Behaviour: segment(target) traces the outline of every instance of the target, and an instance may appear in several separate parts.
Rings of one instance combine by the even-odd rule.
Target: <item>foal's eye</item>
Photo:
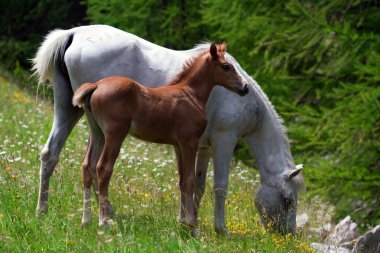
[[[230,70],[230,66],[227,64],[222,64],[222,68],[227,71]]]

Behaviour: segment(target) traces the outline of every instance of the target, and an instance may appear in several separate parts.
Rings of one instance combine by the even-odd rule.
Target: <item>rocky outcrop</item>
[[[367,253],[371,252],[376,253],[380,253],[380,225],[379,225],[374,228],[358,238],[355,244],[353,249],[353,253]]]
[[[352,221],[351,217],[349,215],[333,227],[330,223],[318,228],[310,228],[310,231],[318,234],[321,239],[321,242],[310,244],[318,253],[380,253],[380,225],[379,225],[360,236],[360,234],[356,223]],[[308,218],[307,214],[301,214],[297,219],[297,226],[302,227],[308,222]]]

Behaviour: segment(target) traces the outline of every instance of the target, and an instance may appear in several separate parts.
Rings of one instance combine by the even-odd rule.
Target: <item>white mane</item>
[[[272,121],[275,134],[279,137],[280,153],[285,157],[287,166],[282,169],[284,169],[283,173],[285,174],[290,171],[296,169],[291,153],[287,133],[287,129],[283,124],[284,120],[276,111],[273,105],[268,98],[261,88],[254,79],[245,72],[240,65],[232,56],[227,53],[227,61],[234,65],[237,70],[247,82],[251,86],[263,103],[266,108],[264,112],[264,108],[259,108],[259,112],[260,110],[262,114],[258,123],[257,121],[256,128],[258,128],[261,126],[264,115],[265,112],[274,120]],[[305,190],[305,185],[303,177],[300,173],[299,175],[293,178],[293,182],[294,182],[298,190]],[[208,45],[204,43],[196,46],[198,47],[204,47]],[[265,173],[261,175],[265,177]]]

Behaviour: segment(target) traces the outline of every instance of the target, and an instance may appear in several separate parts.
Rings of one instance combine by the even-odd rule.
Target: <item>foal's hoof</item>
[[[42,215],[46,215],[48,211],[48,206],[45,202],[45,204],[38,204],[36,210],[36,215],[37,217],[41,217]]]
[[[110,227],[115,227],[115,226],[117,223],[113,220],[109,218],[108,219],[100,220],[99,223],[99,227],[103,229],[108,230],[112,228]]]
[[[89,227],[91,224],[92,223],[91,220],[82,220],[81,223],[81,228]]]
[[[180,220],[181,227],[182,225],[185,229],[190,230],[190,235],[195,238],[197,238],[199,236],[199,232],[197,228],[197,226],[192,223],[185,222],[183,219],[181,222]]]
[[[221,229],[215,229],[215,231],[219,236],[229,238],[227,239],[231,238],[230,234],[227,229],[228,228],[225,228]]]

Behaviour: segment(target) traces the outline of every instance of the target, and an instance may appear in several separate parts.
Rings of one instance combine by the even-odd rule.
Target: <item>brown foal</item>
[[[97,179],[99,194],[99,225],[106,225],[112,208],[108,199],[108,188],[114,165],[122,144],[128,133],[142,140],[153,142],[174,145],[179,175],[179,185],[181,193],[180,222],[189,226],[194,234],[196,233],[197,223],[197,212],[193,198],[195,189],[195,162],[199,139],[205,130],[207,121],[205,111],[206,104],[212,89],[216,85],[220,85],[242,96],[248,93],[248,86],[242,84],[242,80],[232,65],[227,62],[224,55],[226,48],[226,44],[216,45],[212,43],[209,49],[185,64],[183,69],[172,82],[165,86],[158,88],[147,88],[126,77],[111,77],[103,79],[95,83],[85,83],[74,92],[73,105],[84,108],[91,128],[90,139],[83,165],[84,208],[82,225],[91,221],[90,190],[92,182]]]

